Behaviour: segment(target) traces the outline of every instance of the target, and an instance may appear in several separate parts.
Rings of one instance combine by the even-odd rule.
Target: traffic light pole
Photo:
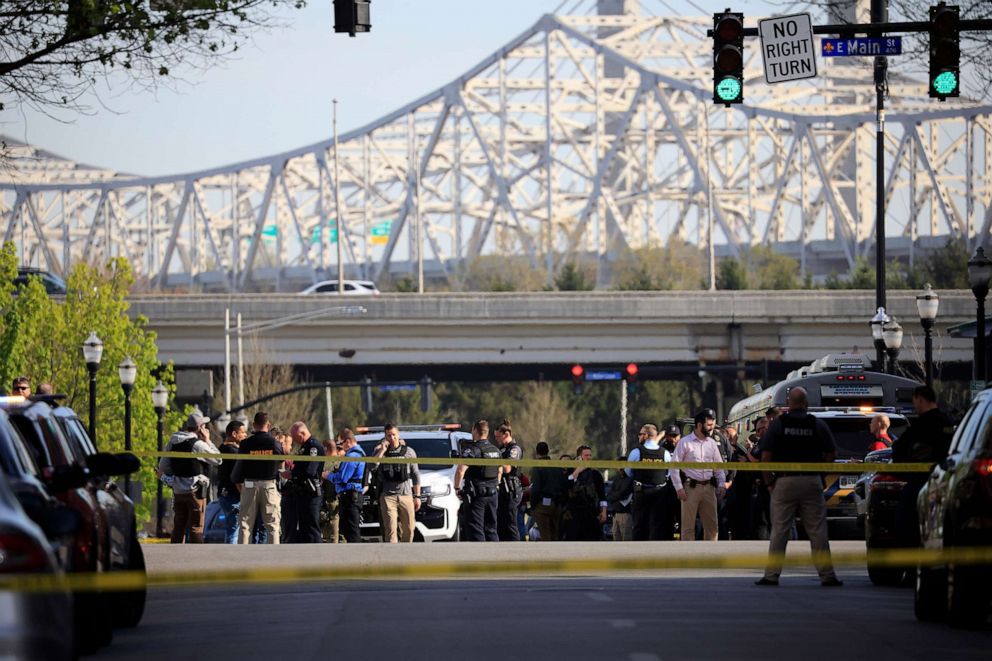
[[[875,251],[876,255],[876,309],[886,307],[885,266],[886,243],[885,224],[885,175],[884,125],[885,117],[884,102],[887,85],[887,57],[877,55],[874,62],[874,80],[876,91],[876,221],[875,225],[876,239]],[[872,24],[879,25],[885,23],[887,18],[887,0],[872,0],[871,5]],[[871,36],[882,37],[881,31]]]

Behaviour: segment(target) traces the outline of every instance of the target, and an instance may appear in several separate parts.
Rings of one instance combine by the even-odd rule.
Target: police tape
[[[287,568],[270,567],[245,569],[195,570],[149,573],[130,571],[58,575],[0,575],[0,590],[28,592],[77,591],[124,591],[144,588],[187,587],[289,583],[310,581],[508,577],[523,575],[562,575],[606,572],[764,569],[772,558],[767,553],[734,556],[638,557],[633,558],[540,560],[504,562],[466,562],[303,567]],[[992,547],[963,547],[944,549],[894,549],[851,552],[780,555],[774,559],[784,567],[805,567],[831,561],[835,567],[863,566],[904,568],[909,567],[940,567],[948,565],[992,566]]]
[[[648,462],[641,463],[619,460],[564,460],[542,459],[496,459],[433,457],[367,457],[288,455],[267,455],[237,454],[236,460],[314,462],[331,463],[410,464],[489,466],[508,465],[527,468],[547,467],[566,468],[588,468],[611,469],[636,468],[640,470],[694,469],[703,470],[725,470],[755,472],[778,472],[846,473],[884,470],[901,473],[929,473],[932,469],[932,463],[912,463],[898,464],[898,471],[890,464],[851,462],[822,463],[808,462]],[[162,451],[132,451],[135,456],[153,458],[157,457],[180,458],[198,457],[216,459],[230,456],[211,453],[197,453]],[[663,468],[648,467],[654,463],[662,464]]]

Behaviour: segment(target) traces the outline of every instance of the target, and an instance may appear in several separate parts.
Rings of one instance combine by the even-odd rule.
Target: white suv
[[[418,457],[426,459],[418,464],[420,475],[422,506],[416,514],[415,538],[428,542],[443,540],[458,540],[458,516],[460,501],[454,491],[455,466],[451,462],[432,464],[426,460],[432,457],[449,459],[458,455],[461,444],[471,440],[471,434],[459,430],[461,425],[452,424],[399,426],[400,438],[415,451]],[[381,538],[377,497],[371,487],[363,502],[361,532],[363,538]],[[367,455],[372,455],[376,446],[384,437],[383,427],[364,428],[359,427],[356,439]]]
[[[381,294],[373,281],[365,280],[344,280],[344,295],[365,295],[376,296]],[[338,281],[335,279],[322,281],[314,284],[300,292],[301,295],[321,294],[325,293],[338,294]]]

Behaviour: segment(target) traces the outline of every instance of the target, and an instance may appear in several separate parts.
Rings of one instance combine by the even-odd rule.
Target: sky
[[[331,137],[332,98],[338,100],[338,133],[360,127],[450,82],[534,24],[543,15],[563,6],[566,14],[575,0],[372,0],[372,32],[354,37],[333,33],[332,0],[311,0],[304,10],[285,9],[280,15],[286,27],[257,34],[242,51],[210,68],[205,74],[181,74],[176,82],[150,93],[119,82],[100,91],[89,115],[62,113],[53,118],[27,108],[11,108],[0,112],[0,133],[79,162],[129,173],[153,176],[192,172],[283,152]],[[725,9],[730,0],[641,0],[649,11],[705,15]],[[737,2],[748,15],[786,13],[781,2]]]

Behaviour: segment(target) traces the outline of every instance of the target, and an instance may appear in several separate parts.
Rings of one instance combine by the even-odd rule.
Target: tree
[[[971,258],[964,240],[950,237],[943,247],[932,252],[924,259],[921,271],[917,273],[916,282],[912,283],[914,287],[921,287],[929,282],[937,289],[970,289],[967,271],[967,262]]]
[[[465,288],[469,291],[506,292],[519,291],[539,291],[544,288],[546,280],[544,271],[533,266],[526,258],[507,255],[482,255],[469,263],[465,279]]]
[[[760,245],[751,248],[748,254],[749,268],[752,282],[757,289],[764,290],[783,290],[799,288],[799,264],[795,259],[776,252],[770,246]]]
[[[720,290],[743,290],[748,289],[748,275],[745,265],[739,260],[735,258],[727,258],[720,261],[716,279],[716,288]]]
[[[562,267],[555,280],[555,286],[560,291],[588,291],[595,289],[595,276],[589,272],[589,268],[584,268],[572,261],[568,261]]]
[[[57,302],[49,298],[39,280],[33,278],[13,296],[10,284],[17,267],[17,253],[9,243],[0,250],[0,348],[0,382],[7,383],[17,374],[27,375],[34,383],[51,382],[57,393],[66,395],[64,404],[74,409],[85,422],[88,414],[88,374],[81,353],[81,345],[91,331],[95,331],[104,343],[104,352],[97,374],[97,448],[103,451],[124,451],[123,409],[124,397],[116,366],[128,356],[138,367],[132,398],[132,448],[136,451],[153,451],[156,446],[156,417],[149,394],[159,378],[173,392],[173,372],[171,364],[159,365],[154,332],[146,330],[147,318],[129,318],[126,297],[133,280],[129,263],[121,258],[111,260],[104,268],[77,263],[67,278],[67,292],[63,301]],[[132,481],[141,483],[145,494],[154,493],[156,479],[153,470],[156,460],[143,458],[140,472],[132,476]],[[139,520],[148,520],[155,500],[146,496],[136,507]],[[185,411],[169,411],[165,417],[166,430],[178,428]]]
[[[304,7],[304,0],[1,0],[0,9],[0,111],[8,104],[18,106],[25,104],[44,111],[65,108],[78,111],[87,109],[81,97],[95,91],[97,80],[117,73],[129,78],[132,84],[153,89],[165,77],[182,68],[204,68],[213,60],[235,52],[255,29],[277,25],[276,14],[280,6]]]
[[[697,247],[673,237],[665,247],[651,246],[630,250],[614,264],[613,284],[617,289],[629,291],[650,290],[697,290],[703,287],[705,268],[705,259],[702,251]]]

